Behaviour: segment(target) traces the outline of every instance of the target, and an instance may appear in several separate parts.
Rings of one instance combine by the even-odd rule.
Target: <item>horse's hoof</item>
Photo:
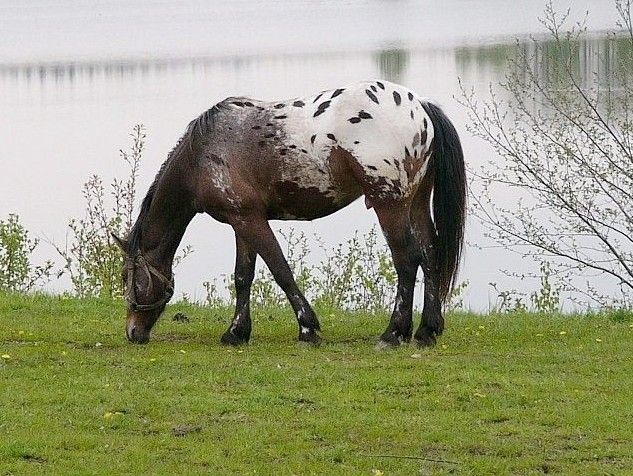
[[[238,346],[247,344],[250,338],[242,336],[238,336],[234,334],[227,330],[221,337],[220,342],[225,345]]]
[[[298,342],[301,344],[313,346],[319,346],[322,342],[322,338],[315,332],[304,333],[302,332],[298,338]]]
[[[399,334],[398,330],[386,330],[380,337],[378,342],[376,346],[376,350],[383,350],[387,348],[394,348],[400,346],[401,344],[410,340]]]
[[[437,337],[433,334],[427,334],[425,333],[419,336],[415,335],[415,343],[418,348],[431,347],[435,346],[437,342]]]

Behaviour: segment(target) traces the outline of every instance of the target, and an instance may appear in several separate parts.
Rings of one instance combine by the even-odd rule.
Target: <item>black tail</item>
[[[464,238],[467,185],[463,152],[458,134],[452,123],[439,107],[427,102],[422,105],[433,123],[434,135],[432,143],[432,154],[429,172],[434,177],[433,192],[433,216],[437,237],[435,245],[440,277],[439,282],[439,298],[443,302],[453,287],[460,262]]]

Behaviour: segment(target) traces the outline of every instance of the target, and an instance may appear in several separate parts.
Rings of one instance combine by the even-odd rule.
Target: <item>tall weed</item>
[[[123,295],[123,290],[120,272],[123,263],[120,250],[111,236],[111,231],[120,236],[126,236],[132,226],[138,173],[145,144],[145,133],[142,125],[135,125],[130,135],[132,143],[128,150],[120,150],[119,155],[129,168],[125,177],[120,179],[116,178],[106,188],[101,177],[97,175],[92,175],[83,186],[82,193],[86,204],[84,217],[79,219],[73,218],[68,222],[68,238],[64,247],[54,245],[57,251],[64,261],[63,272],[69,275],[73,286],[74,294],[79,297],[119,297]],[[106,204],[108,193],[111,197],[111,205]]]

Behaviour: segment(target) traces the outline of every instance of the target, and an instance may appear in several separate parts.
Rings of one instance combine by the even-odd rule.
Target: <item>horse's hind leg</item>
[[[236,304],[234,318],[229,328],[223,335],[221,339],[222,344],[236,345],[247,343],[251,335],[250,296],[251,287],[254,277],[256,260],[257,254],[249,244],[242,238],[236,234],[236,259],[234,275],[234,279],[236,295]]]
[[[436,342],[436,338],[443,333],[444,325],[444,319],[442,315],[442,305],[439,296],[439,285],[440,273],[435,249],[436,233],[431,214],[431,205],[432,177],[427,175],[414,197],[411,209],[411,220],[414,233],[418,241],[421,254],[421,259],[420,263],[424,273],[424,304],[420,325],[415,334],[415,340],[419,346],[433,346]]]
[[[236,233],[259,255],[263,258],[278,285],[282,288],[295,312],[299,326],[299,340],[316,344],[320,342],[320,338],[317,332],[321,329],[316,315],[295,282],[292,272],[285,258],[277,240],[265,217],[258,216],[240,217],[231,222]]]
[[[390,346],[396,346],[411,339],[412,331],[412,316],[413,298],[417,271],[420,261],[419,248],[411,230],[408,203],[397,203],[374,207],[384,234],[391,251],[394,264],[398,276],[397,293],[394,308],[387,328],[380,337],[379,347]]]

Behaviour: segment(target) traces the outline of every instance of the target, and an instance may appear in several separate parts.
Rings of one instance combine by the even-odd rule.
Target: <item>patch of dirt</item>
[[[202,431],[202,427],[198,425],[180,424],[182,425],[177,425],[172,428],[172,435],[176,437],[183,437],[188,435],[192,433],[198,433]]]
[[[39,456],[28,453],[25,453],[20,455],[20,459],[33,463],[42,464],[47,462],[47,459]]]

